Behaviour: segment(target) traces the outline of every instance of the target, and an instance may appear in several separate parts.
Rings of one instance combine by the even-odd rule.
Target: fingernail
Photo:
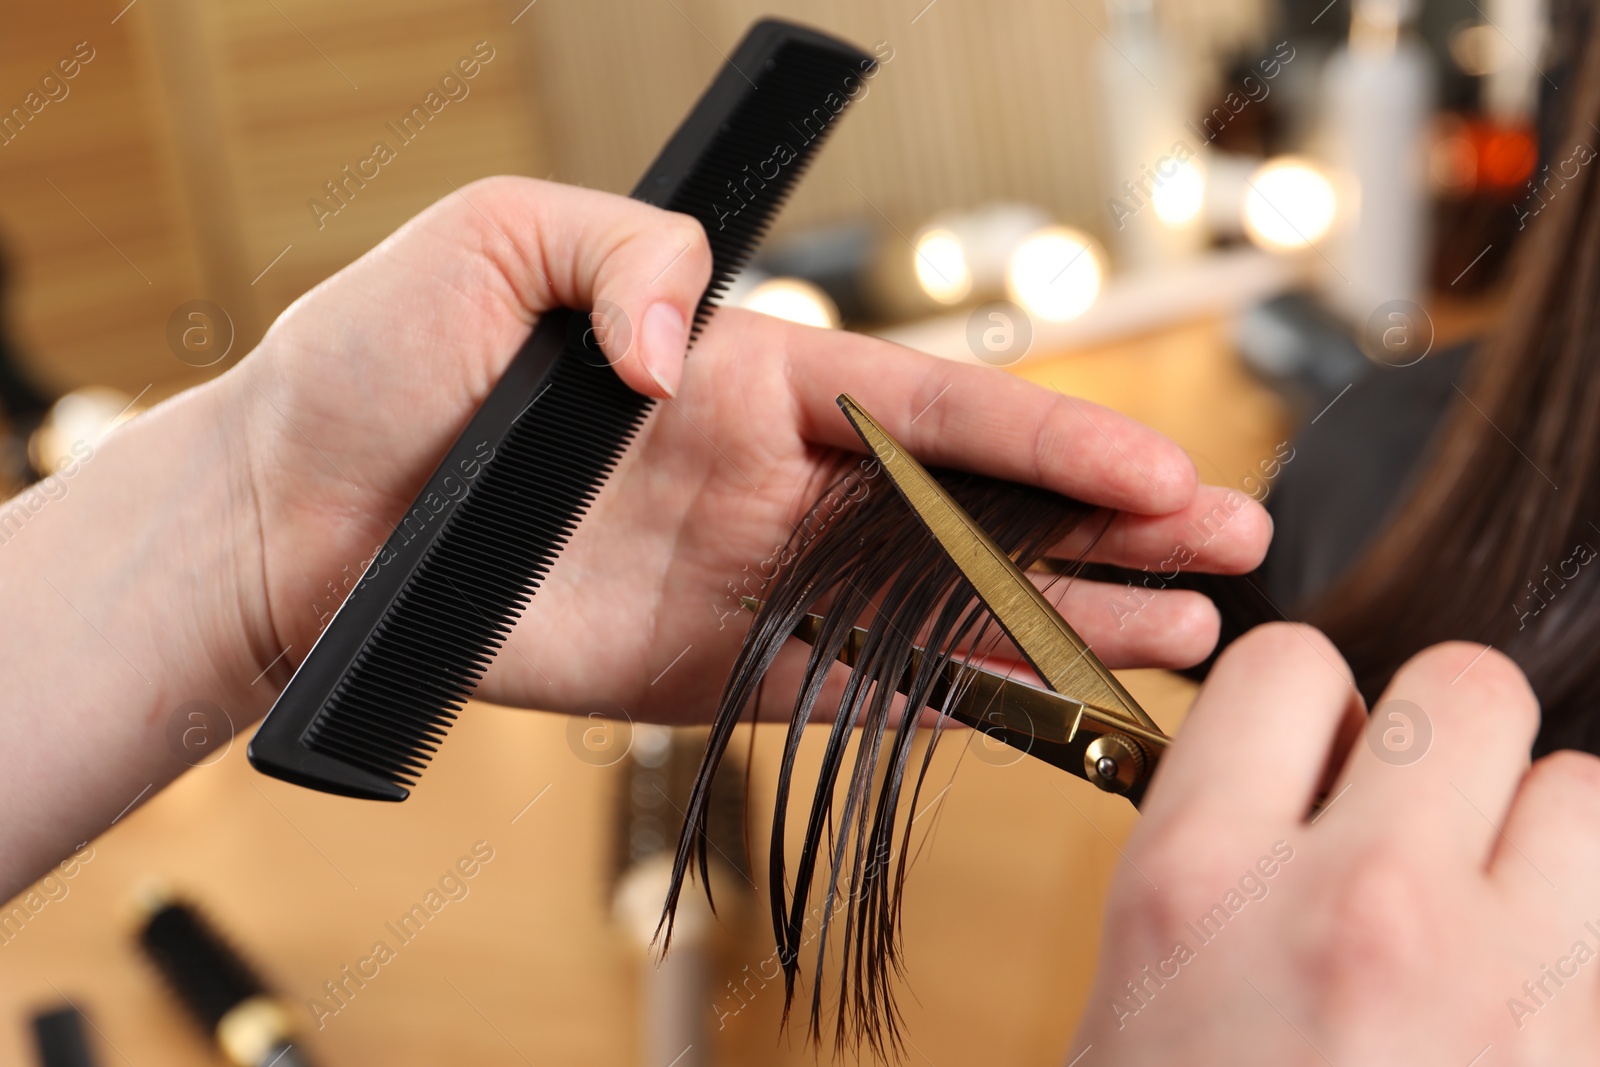
[[[683,358],[687,342],[687,328],[682,314],[669,303],[656,303],[647,310],[642,323],[642,354],[646,370],[668,397],[675,395],[681,376]]]

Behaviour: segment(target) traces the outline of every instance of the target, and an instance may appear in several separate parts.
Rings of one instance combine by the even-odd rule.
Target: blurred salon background
[[[813,167],[729,301],[827,328],[871,331],[950,359],[986,363],[1126,412],[1177,439],[1208,480],[1268,501],[1287,471],[1332,462],[1304,445],[1308,432],[1356,434],[1381,444],[1351,476],[1387,502],[1431,430],[1464,352],[1496,319],[1505,260],[1528,222],[1595,151],[1554,142],[1541,119],[1568,80],[1579,5],[1558,0],[1000,0],[828,0],[765,6],[734,0],[63,0],[0,12],[0,497],[48,477],[57,494],[109,427],[242,359],[288,304],[428,205],[480,177],[510,172],[626,193],[751,21],[767,13],[812,24],[874,51],[881,67]],[[473,705],[412,800],[391,808],[309,793],[249,771],[242,737],[271,701],[250,708],[174,711],[174,755],[194,768],[159,797],[138,796],[105,834],[0,913],[0,1063],[40,1063],[34,1015],[74,1007],[93,1063],[226,1063],[138,948],[153,885],[196,903],[277,994],[316,1063],[800,1064],[818,1054],[779,1028],[782,1005],[761,875],[779,737],[759,728],[747,747],[748,779],[722,798],[726,865],[718,919],[692,920],[664,968],[647,953],[676,806],[702,742],[697,733]],[[933,1064],[1058,1064],[1086,1003],[1105,891],[1133,817],[1126,804],[974,733],[941,744],[907,901],[904,1007],[910,1058]],[[1267,575],[1286,608],[1337,574],[1349,553],[1310,546]],[[1180,721],[1194,687],[1164,672],[1129,672],[1126,683],[1169,729]],[[1384,375],[1398,382],[1378,409],[1355,398]]]

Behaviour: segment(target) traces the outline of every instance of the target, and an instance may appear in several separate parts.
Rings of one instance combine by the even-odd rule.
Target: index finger
[[[810,441],[858,451],[861,443],[834,403],[838,393],[849,392],[896,438],[924,463],[956,467],[1012,481],[1030,483],[1093,504],[1143,514],[1167,514],[1188,506],[1195,493],[1198,475],[1185,452],[1162,435],[1104,407],[1029,383],[995,368],[954,363],[870,337],[797,327],[788,334],[786,351],[802,432]]]

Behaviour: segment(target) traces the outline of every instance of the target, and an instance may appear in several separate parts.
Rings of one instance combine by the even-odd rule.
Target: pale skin
[[[0,895],[10,896],[75,845],[100,833],[137,794],[183,770],[166,742],[167,722],[178,707],[199,698],[221,704],[242,732],[266,711],[342,596],[343,569],[360,573],[545,308],[611,302],[634,324],[603,338],[621,376],[636,389],[672,400],[661,405],[581,527],[479,693],[489,701],[565,712],[606,700],[640,721],[708,718],[745,627],[727,591],[787,538],[837,457],[858,444],[833,399],[850,390],[925,458],[1036,482],[1126,511],[1097,555],[1136,564],[1166,559],[1189,517],[1211,509],[1224,490],[1198,488],[1193,467],[1176,445],[1116,414],[983,368],[958,366],[860,336],[810,329],[732,309],[720,310],[685,361],[686,323],[710,273],[709,245],[694,221],[614,196],[529,179],[481,181],[439,202],[362,258],[297,301],[238,366],[134,419],[101,440],[67,486],[0,548],[0,597],[15,620],[0,653],[13,705],[0,730]],[[1195,662],[1214,644],[1217,618],[1209,602],[1191,593],[1165,593],[1119,630],[1104,607],[1109,591],[1080,588],[1067,602],[1113,664]],[[1199,564],[1236,571],[1261,557],[1271,524],[1253,504],[1230,521]]]
[[[14,623],[0,649],[11,705],[0,726],[0,895],[8,896],[185,768],[168,747],[167,722],[180,704],[204,698],[225,708],[241,732],[267,710],[342,595],[344,577],[368,561],[544,310],[610,302],[630,326],[605,332],[606,351],[629,386],[665,398],[567,549],[479,692],[487,700],[568,713],[602,700],[641,720],[689,722],[708,717],[744,630],[728,593],[783,543],[842,455],[860,447],[833,402],[848,390],[920,459],[1044,486],[1119,511],[1090,558],[1137,567],[1163,565],[1191,522],[1222,509],[1228,489],[1202,486],[1179,447],[1115,413],[984,368],[950,364],[862,336],[814,330],[731,309],[720,310],[685,360],[686,323],[709,274],[709,248],[695,223],[615,196],[524,179],[489,179],[441,201],[287,310],[253,353],[210,383],[176,397],[102,438],[67,487],[0,548],[0,604]],[[1181,666],[1201,660],[1217,640],[1216,609],[1199,595],[1167,590],[1125,619],[1106,609],[1117,591],[1078,581],[1050,595],[1111,666]],[[1259,563],[1271,531],[1264,511],[1246,500],[1188,567],[1241,572]],[[1163,804],[1201,743],[1181,739],[1151,796],[1152,812]],[[1186,816],[1193,835],[1162,847],[1210,871],[1212,840]],[[1248,806],[1252,793],[1234,777],[1208,798]],[[1301,694],[1284,682],[1278,703],[1298,707]],[[1057,549],[1070,557],[1084,549],[1080,538]]]
[[[1335,648],[1313,628],[1275,623],[1246,635],[1224,652],[1158,772],[1112,887],[1098,974],[1072,1054],[1092,1045],[1082,1065],[1175,1063],[1479,1067],[1592,1062],[1600,1034],[1600,836],[1600,759],[1576,752],[1556,753],[1530,766],[1528,754],[1539,721],[1538,704],[1518,668],[1498,652],[1462,642],[1438,646],[1416,656],[1398,674],[1368,720]],[[1417,741],[1416,708],[1431,727],[1431,739],[1414,762],[1391,755]],[[1332,803],[1313,815],[1313,800],[1324,791]],[[1203,928],[1198,924],[1220,904],[1226,912]]]

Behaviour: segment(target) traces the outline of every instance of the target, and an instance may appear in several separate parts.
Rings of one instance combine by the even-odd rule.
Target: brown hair
[[[796,993],[802,949],[816,942],[808,1032],[814,1040],[822,1034],[823,968],[835,939],[841,964],[835,1024],[838,1044],[865,1043],[883,1059],[900,1053],[892,980],[899,970],[900,901],[911,852],[912,815],[941,730],[918,730],[919,715],[909,710],[892,726],[897,687],[910,678],[904,708],[926,707],[948,662],[964,659],[963,649],[985,650],[1000,635],[958,568],[871,461],[829,487],[783,552],[722,695],[687,810],[662,923],[668,933],[686,878],[697,868],[709,895],[707,814],[714,780],[736,727],[747,711],[753,723],[762,680],[803,615],[817,610],[825,620],[793,702],[780,768],[768,867],[772,925],[785,980],[785,1019]],[[1028,567],[1098,509],[1047,491],[960,472],[934,471],[938,480],[1020,566]],[[803,731],[816,711],[832,719],[817,782],[794,783],[793,773]],[[786,866],[787,812],[791,786],[813,793],[791,894]],[[822,707],[825,686],[850,632],[860,622],[868,632],[836,707]],[[914,645],[930,651],[912,671]],[[856,745],[853,767],[844,773],[852,737]],[[821,899],[813,906],[813,882],[821,877]],[[957,684],[944,696],[944,707],[962,691]],[[927,738],[919,760],[914,749],[919,736]],[[843,784],[842,802],[835,811],[835,792]]]
[[[1341,648],[1367,698],[1375,698],[1402,663],[1420,649],[1450,638],[1490,643],[1520,663],[1541,700],[1545,717],[1538,748],[1600,747],[1600,670],[1593,661],[1600,637],[1600,567],[1590,566],[1600,545],[1600,181],[1591,140],[1600,124],[1600,32],[1592,33],[1575,91],[1567,103],[1566,139],[1552,145],[1554,158],[1580,162],[1576,176],[1553,163],[1545,203],[1512,260],[1512,281],[1503,320],[1473,360],[1466,386],[1448,414],[1412,493],[1391,523],[1309,617]]]

